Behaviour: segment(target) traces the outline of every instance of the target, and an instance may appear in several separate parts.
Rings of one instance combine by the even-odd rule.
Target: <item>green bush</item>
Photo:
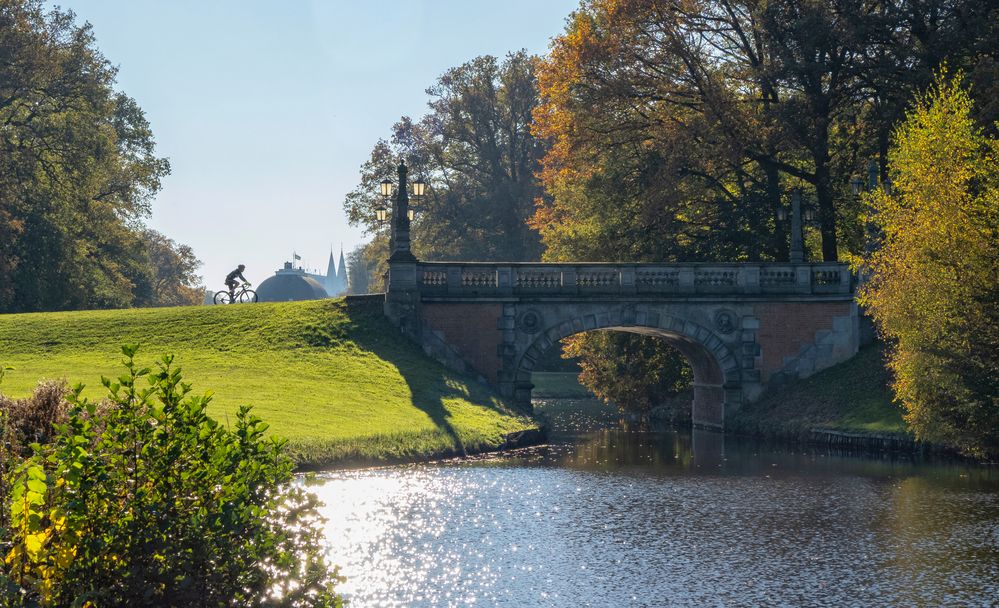
[[[126,372],[116,380],[102,379],[109,395],[99,411],[96,403],[80,398],[81,385],[69,395],[70,410],[49,443],[32,445],[33,453],[15,466],[6,503],[10,523],[5,538],[3,605],[8,606],[297,606],[340,606],[333,585],[340,579],[323,554],[316,499],[293,480],[293,463],[283,452],[284,440],[263,437],[268,426],[243,406],[230,429],[205,415],[210,396],[192,396],[171,356],[164,357],[153,370],[139,368],[134,359],[137,347],[124,346]]]

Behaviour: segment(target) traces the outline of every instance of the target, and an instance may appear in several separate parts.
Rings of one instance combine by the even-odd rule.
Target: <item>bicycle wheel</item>
[[[242,292],[239,296],[239,303],[253,303],[257,302],[257,295],[255,291],[247,289]]]
[[[232,300],[230,295],[228,291],[219,291],[214,295],[213,302],[216,304],[229,304]]]

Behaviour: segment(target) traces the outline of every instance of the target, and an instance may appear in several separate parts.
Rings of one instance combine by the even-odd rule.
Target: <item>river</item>
[[[332,557],[348,580],[340,588],[355,607],[805,606],[999,606],[999,470],[951,462],[928,462],[909,457],[848,454],[830,449],[771,446],[708,432],[639,433],[607,428],[586,428],[554,436],[551,445],[468,459],[320,474],[311,488],[326,502],[327,535]]]

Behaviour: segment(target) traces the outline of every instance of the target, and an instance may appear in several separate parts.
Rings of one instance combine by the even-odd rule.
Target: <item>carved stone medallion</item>
[[[539,332],[542,328],[542,319],[540,313],[534,310],[528,310],[521,314],[517,324],[519,329],[525,333],[532,334]]]
[[[727,309],[723,309],[716,312],[714,316],[714,324],[716,329],[719,333],[727,335],[732,333],[736,330],[738,322],[738,316],[734,311]]]

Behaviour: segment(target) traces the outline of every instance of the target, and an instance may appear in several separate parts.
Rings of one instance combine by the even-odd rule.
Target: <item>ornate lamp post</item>
[[[409,205],[409,183],[407,178],[408,168],[403,160],[398,167],[398,182],[395,192],[394,203],[391,208],[391,233],[389,267],[386,289],[385,311],[389,318],[393,319],[403,331],[416,335],[419,325],[416,312],[418,305],[417,280],[417,260],[411,251],[410,224],[414,217],[414,210]],[[425,195],[426,184],[421,178],[411,183],[413,198],[418,201]],[[387,179],[381,182],[380,192],[387,203],[393,192],[393,183]],[[380,205],[376,210],[376,218],[382,221],[388,214],[389,210]]]

